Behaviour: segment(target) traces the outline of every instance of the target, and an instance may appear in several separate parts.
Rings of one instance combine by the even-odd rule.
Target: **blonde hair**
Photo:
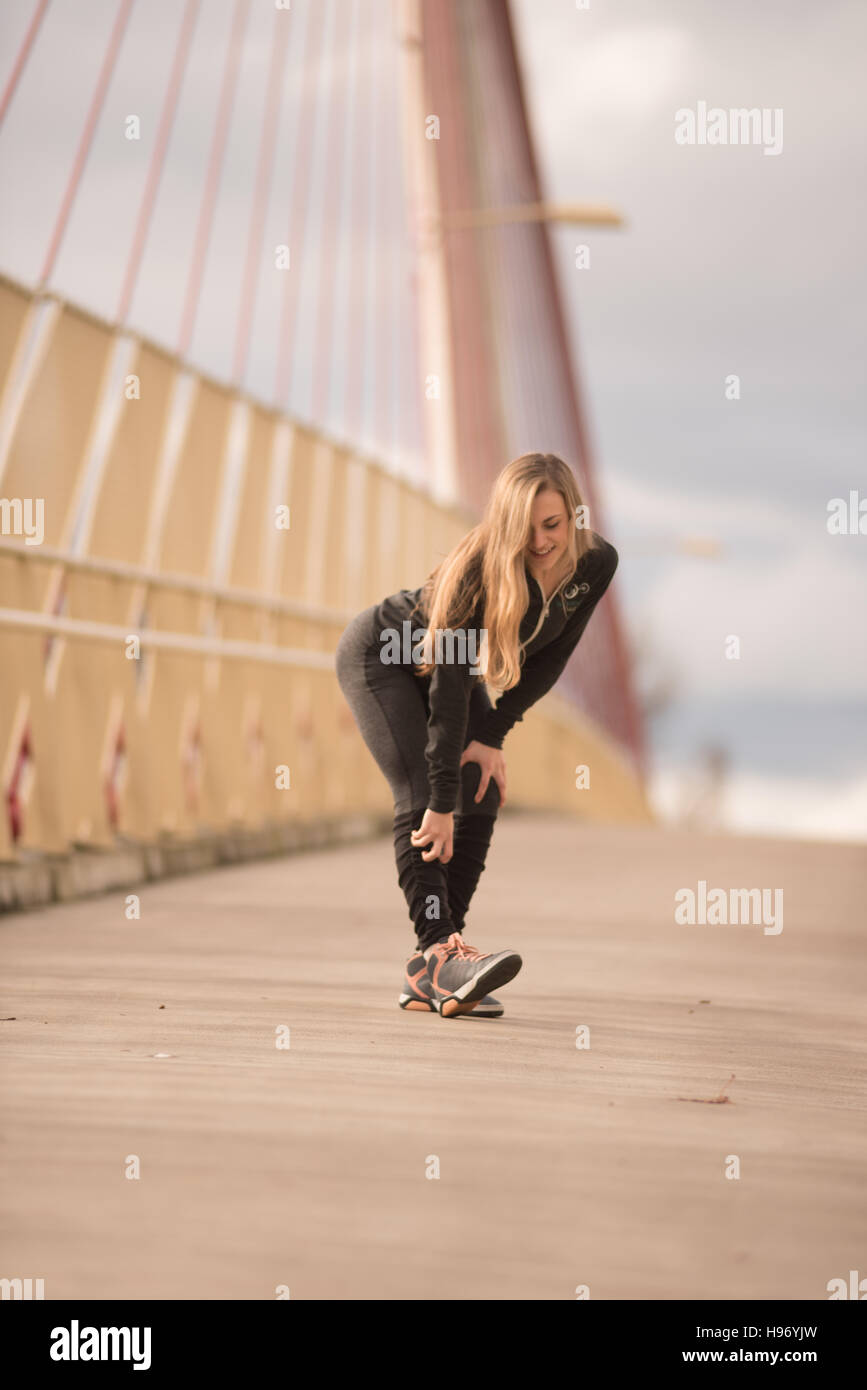
[[[483,627],[487,632],[487,656],[486,681],[500,691],[516,686],[521,676],[520,623],[530,601],[523,556],[531,536],[532,507],[539,492],[550,488],[561,495],[568,515],[577,521],[578,509],[584,505],[572,471],[559,457],[551,454],[527,453],[509,463],[498,476],[481,522],[472,529],[433,571],[423,587],[420,604],[427,616],[427,633],[432,642],[436,631],[465,628],[479,606],[483,604]],[[569,527],[568,552],[574,568],[583,554],[595,546],[594,534],[589,528]],[[429,662],[417,668],[418,675],[430,674],[434,664]]]

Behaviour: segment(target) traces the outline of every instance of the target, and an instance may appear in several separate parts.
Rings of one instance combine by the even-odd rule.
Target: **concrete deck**
[[[504,815],[466,934],[480,948],[519,947],[525,968],[501,993],[507,1016],[498,1022],[401,1013],[395,1001],[411,935],[387,839],[158,883],[141,890],[141,921],[126,920],[122,892],[0,921],[3,1254],[0,1277],[44,1278],[46,1298],[272,1299],[281,1284],[297,1299],[572,1299],[583,1284],[594,1298],[827,1298],[827,1281],[867,1267],[863,1170],[865,1143],[864,924],[867,854],[863,847],[665,833],[657,828],[583,827],[557,817]],[[711,886],[783,888],[785,929],[675,925],[674,893],[703,879]],[[575,1048],[577,1026],[590,1027],[590,1050]],[[140,1179],[123,1176],[128,1155],[140,1158]],[[718,1095],[730,1075],[729,1104],[700,1104]],[[289,1050],[274,1046],[279,1026],[290,1027]],[[740,1179],[724,1176],[730,1155],[740,1158]]]

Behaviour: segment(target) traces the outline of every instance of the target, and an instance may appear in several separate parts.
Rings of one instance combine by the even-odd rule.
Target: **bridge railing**
[[[360,609],[403,586],[415,587],[473,522],[462,510],[443,507],[414,485],[304,424],[208,378],[136,334],[123,331],[51,295],[37,295],[4,278],[0,282],[0,497],[4,535],[0,539],[0,748],[3,794],[0,859],[13,861],[27,855],[234,833],[287,822],[306,823],[390,810],[387,786],[363,745],[333,674],[333,652],[344,625]],[[550,696],[510,738],[511,800],[596,816],[646,818],[643,792],[619,748],[556,696]],[[592,765],[591,792],[577,792],[572,768],[580,761]]]

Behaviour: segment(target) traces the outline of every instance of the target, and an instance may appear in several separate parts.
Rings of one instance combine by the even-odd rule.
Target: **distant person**
[[[484,953],[463,941],[464,920],[484,867],[497,813],[506,800],[506,767],[501,745],[512,727],[557,681],[615,572],[619,558],[613,546],[582,523],[586,512],[571,470],[555,455],[528,453],[508,464],[497,478],[483,520],[458,543],[418,590],[403,590],[364,610],[346,628],[336,650],[337,676],[365,742],[389,783],[394,802],[394,841],[398,876],[418,941],[407,963],[399,1004],[406,1010],[438,1011],[446,1019],[468,1013],[499,1017],[504,1007],[488,992],[509,982],[521,969],[522,959],[514,949]],[[484,681],[501,694],[493,707]]]

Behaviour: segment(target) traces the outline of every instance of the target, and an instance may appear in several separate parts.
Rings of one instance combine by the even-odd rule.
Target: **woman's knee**
[[[492,776],[481,801],[476,802],[475,797],[480,785],[481,777],[481,766],[474,762],[466,762],[461,769],[461,811],[465,814],[470,813],[497,816],[501,799],[498,785]]]

